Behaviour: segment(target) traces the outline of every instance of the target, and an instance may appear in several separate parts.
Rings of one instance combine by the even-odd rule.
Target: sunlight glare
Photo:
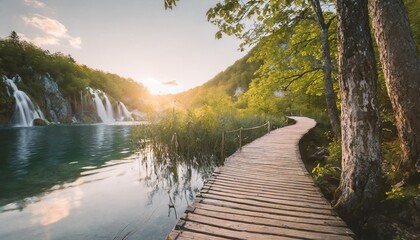
[[[171,84],[165,84],[162,82],[157,80],[152,77],[146,77],[141,80],[142,84],[144,84],[147,88],[151,94],[156,95],[172,94],[177,93],[182,91],[182,87],[179,83],[175,85]]]

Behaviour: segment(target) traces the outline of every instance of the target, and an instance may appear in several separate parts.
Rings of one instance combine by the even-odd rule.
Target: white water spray
[[[15,106],[15,110],[13,118],[13,126],[22,127],[33,126],[33,120],[38,118],[45,120],[45,118],[42,112],[37,105],[36,107],[26,93],[18,89],[16,85],[13,80],[3,77],[3,81],[5,82],[7,86],[11,87],[13,90],[13,95],[16,101]],[[9,90],[7,94],[10,94]]]
[[[118,103],[118,110],[119,120],[122,121],[127,120],[131,121],[133,120],[132,113],[129,111],[128,110],[124,104],[125,103],[119,102]]]
[[[115,120],[113,117],[113,112],[111,103],[109,101],[108,97],[102,91],[88,87],[87,89],[89,92],[93,97],[93,101],[94,101],[98,116],[99,116],[103,123],[104,122],[114,122]],[[100,94],[105,97],[106,103],[106,108],[101,98],[99,95]]]
[[[116,105],[115,112],[110,100],[110,97],[104,92],[98,89],[94,89],[90,87],[85,88],[89,92],[93,99],[94,104],[96,108],[98,116],[100,117],[101,121],[106,123],[118,121],[134,121],[133,115],[134,113],[129,111],[123,103],[118,101]],[[82,98],[82,104],[83,102],[83,96]]]
[[[105,102],[105,106],[106,112],[108,119],[112,119],[112,121],[115,121],[114,116],[113,109],[110,101],[109,100],[108,96],[105,94],[103,94],[103,95]]]

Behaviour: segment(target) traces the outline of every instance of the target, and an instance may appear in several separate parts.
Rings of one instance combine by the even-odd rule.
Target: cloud
[[[24,0],[25,5],[37,8],[45,8],[46,6],[47,5],[43,2],[38,0]]]
[[[34,38],[30,38],[23,33],[18,33],[19,37],[23,40],[26,41],[31,42],[38,46],[47,45],[58,45],[59,43],[59,39],[53,36],[48,35],[35,37]]]
[[[29,18],[25,16],[22,18],[25,23],[30,25],[41,30],[45,35],[40,37],[37,37],[31,40],[33,42],[38,45],[55,45],[59,44],[60,40],[66,40],[73,48],[80,49],[82,42],[80,37],[74,37],[69,34],[67,29],[64,24],[55,19],[54,19],[37,14]]]
[[[172,81],[163,82],[162,84],[164,85],[177,86],[178,86],[178,82],[176,80],[172,80]]]
[[[75,37],[77,38],[71,38],[68,40],[70,45],[75,48],[78,49],[82,48],[81,47],[81,44],[82,42],[80,37]]]
[[[52,35],[56,37],[65,37],[67,34],[67,30],[65,26],[57,20],[53,19],[43,16],[39,15],[35,15],[35,16],[28,18],[30,17],[23,17],[24,22],[33,26],[43,31],[48,34]]]

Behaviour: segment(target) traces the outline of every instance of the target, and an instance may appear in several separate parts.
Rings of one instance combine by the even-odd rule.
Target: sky
[[[165,11],[162,0],[0,0],[0,37],[4,38],[10,35],[11,31],[15,31],[24,39],[52,52],[60,52],[71,55],[78,63],[87,65],[92,68],[112,73],[141,82],[154,94],[162,94],[180,92],[202,84],[207,81],[245,55],[245,52],[238,51],[240,41],[233,37],[224,36],[221,40],[215,40],[215,35],[217,27],[208,22],[205,13],[219,0],[181,0],[174,9]]]

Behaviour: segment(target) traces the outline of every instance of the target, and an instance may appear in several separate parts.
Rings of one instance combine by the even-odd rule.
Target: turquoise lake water
[[[58,126],[0,129],[0,239],[114,239],[164,239],[202,186],[204,180],[212,170],[212,164],[203,165],[194,160],[172,162],[164,158],[158,158],[150,151],[138,151],[130,139],[131,125],[99,125]],[[175,208],[168,207],[173,203]]]

